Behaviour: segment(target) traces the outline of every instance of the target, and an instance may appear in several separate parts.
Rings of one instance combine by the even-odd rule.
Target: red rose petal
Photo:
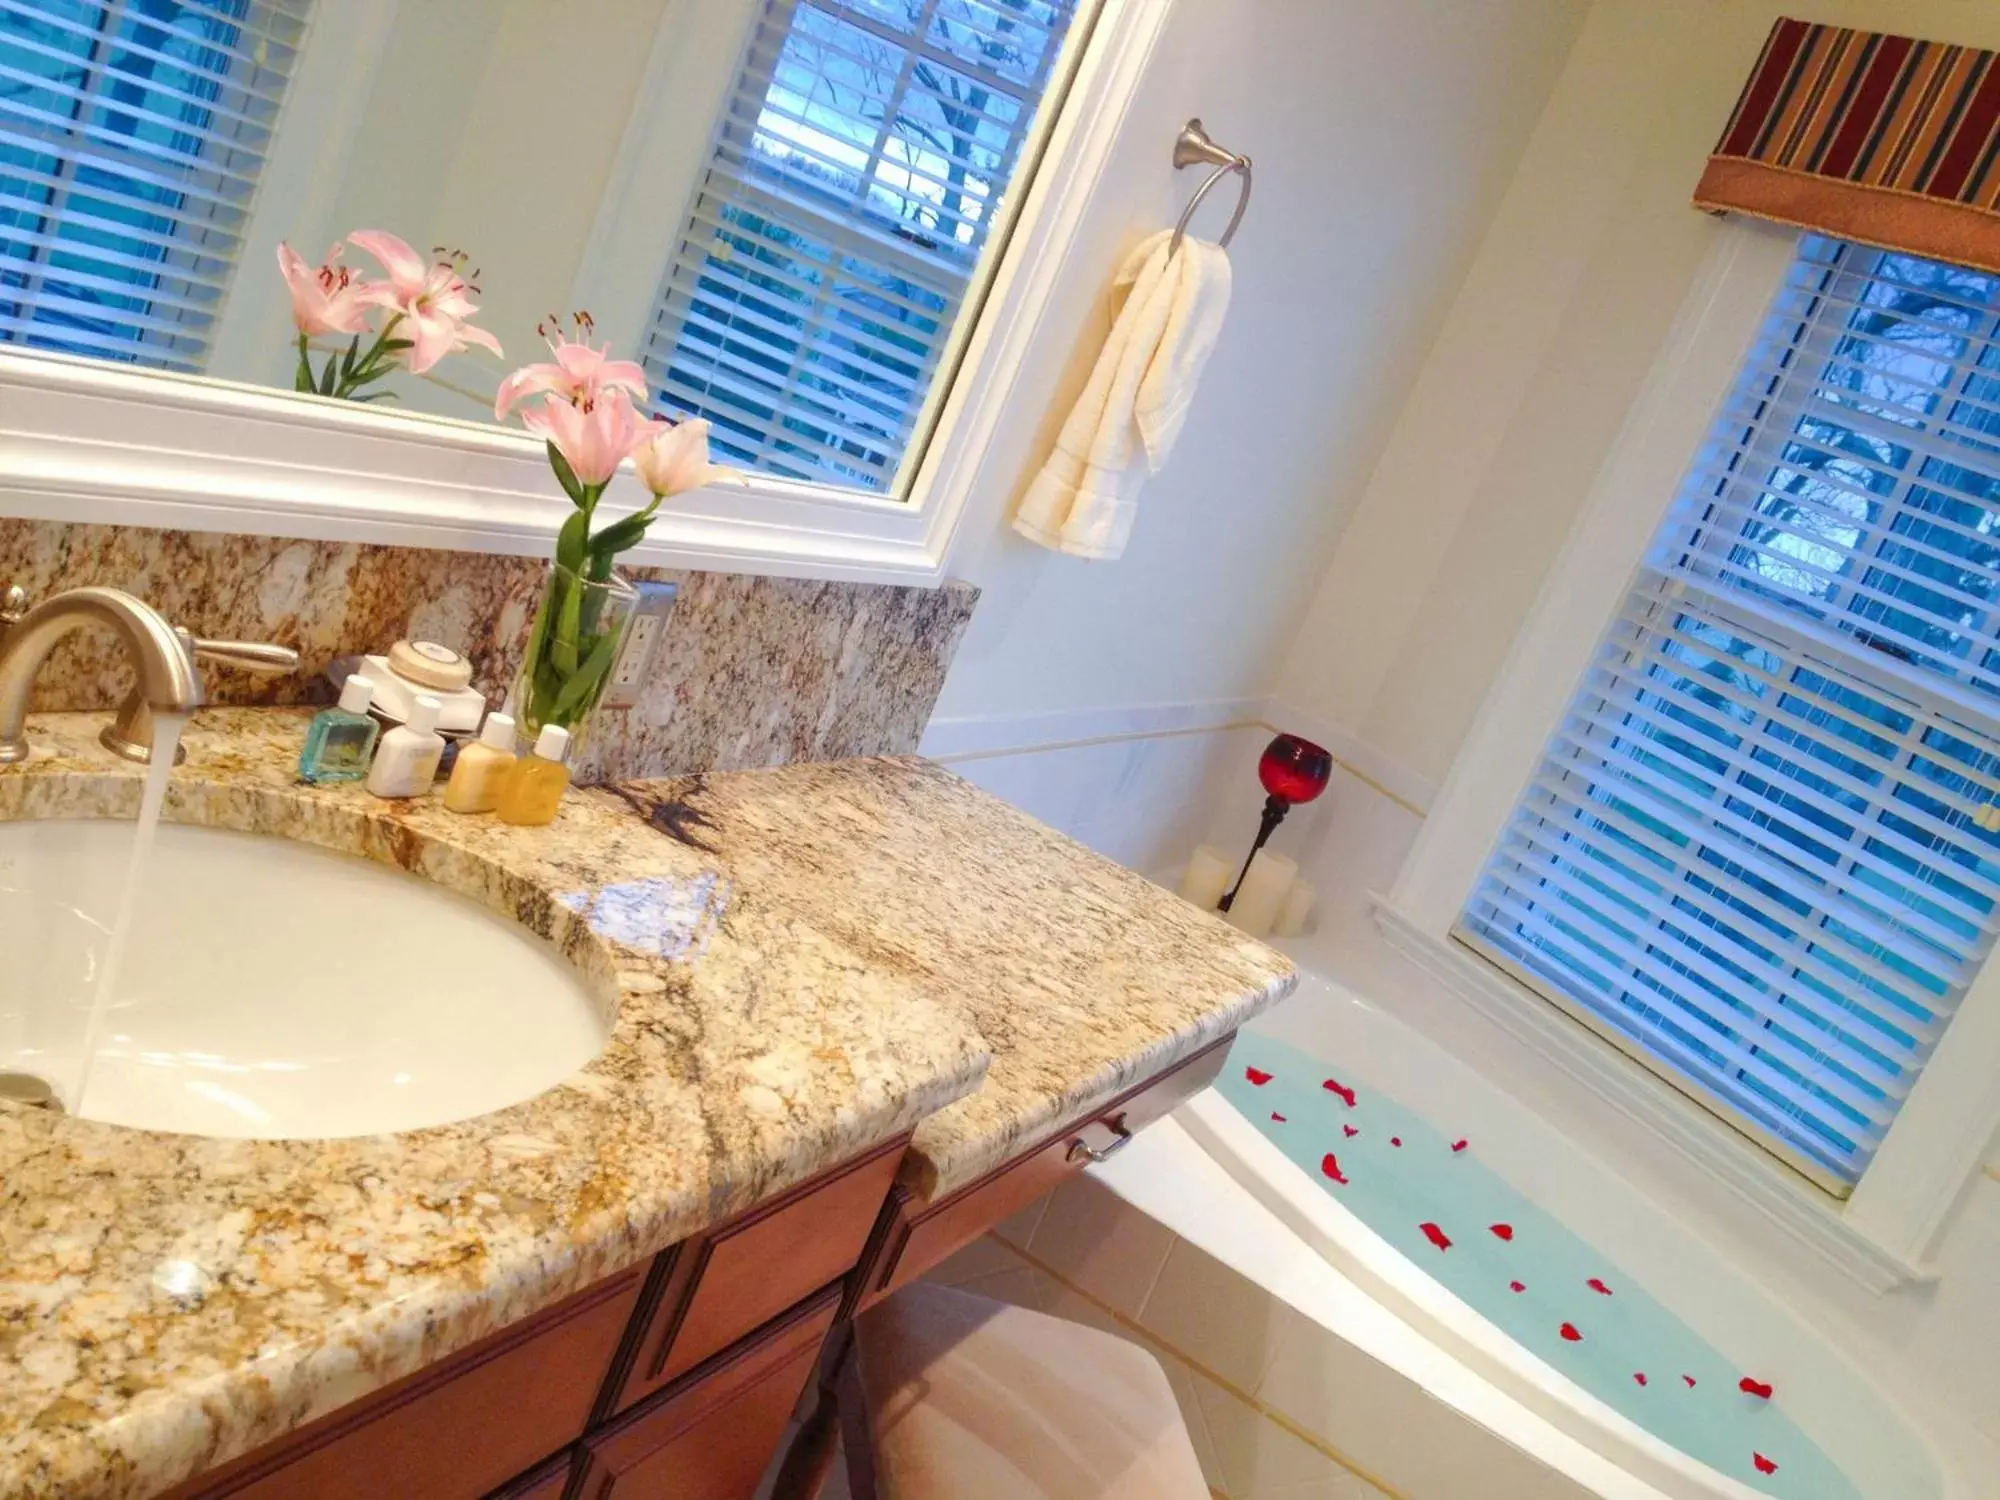
[[[1510,1288],[1513,1292],[1518,1293],[1525,1292],[1526,1288],[1525,1284],[1518,1281],[1511,1281]]]
[[[1451,1149],[1454,1153],[1461,1153],[1467,1149],[1469,1141],[1461,1139],[1452,1144]]]
[[[1772,1399],[1774,1387],[1768,1383],[1758,1381],[1746,1376],[1739,1381],[1739,1389],[1744,1393],[1766,1400]]]
[[[1323,1158],[1321,1165],[1321,1170],[1325,1176],[1336,1183],[1344,1185],[1348,1184],[1349,1180],[1341,1171],[1337,1158],[1333,1153],[1326,1153]]]
[[[1275,1122],[1283,1123],[1287,1122],[1287,1117],[1280,1113],[1274,1111],[1271,1115],[1271,1119]]]
[[[1605,1296],[1612,1296],[1613,1292],[1601,1279],[1593,1277],[1587,1280],[1586,1285],[1595,1292]]]
[[[1560,1333],[1563,1339],[1572,1342],[1581,1342],[1583,1337],[1573,1324],[1566,1322],[1561,1325]]]
[[[1684,1374],[1682,1378],[1686,1384],[1690,1389],[1695,1388],[1697,1383],[1694,1377]]]
[[[1498,1238],[1504,1241],[1511,1241],[1514,1236],[1514,1230],[1510,1224],[1502,1223],[1497,1223],[1490,1226],[1491,1232]]]
[[[1453,1243],[1437,1224],[1430,1222],[1424,1222],[1419,1226],[1427,1239],[1441,1251],[1448,1250]]]
[[[1356,1095],[1353,1089],[1342,1085],[1333,1079],[1325,1079],[1323,1083],[1323,1088],[1341,1098],[1346,1105],[1351,1108],[1356,1107]]]
[[[1768,1475],[1776,1472],[1778,1465],[1760,1453],[1753,1452],[1753,1461],[1759,1472]]]
[[[1351,1138],[1359,1134],[1358,1128],[1344,1124],[1343,1129],[1345,1136]]]
[[[1275,1076],[1271,1073],[1252,1066],[1245,1066],[1245,1076],[1252,1085],[1260,1087],[1268,1083]]]
[[[1636,1383],[1642,1387],[1648,1386],[1648,1377],[1642,1372],[1637,1372],[1634,1376]]]

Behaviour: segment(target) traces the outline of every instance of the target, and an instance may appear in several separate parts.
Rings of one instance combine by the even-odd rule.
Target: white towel
[[[1169,258],[1170,232],[1161,230],[1137,246],[1118,271],[1117,285],[1131,287],[1084,389],[1063,426],[1054,449],[1022,498],[1012,525],[1018,533],[1045,546],[1085,558],[1114,559],[1123,552],[1135,520],[1137,492],[1146,476],[1162,469],[1183,426],[1196,382],[1218,335],[1230,294],[1230,264],[1221,247],[1188,237]]]

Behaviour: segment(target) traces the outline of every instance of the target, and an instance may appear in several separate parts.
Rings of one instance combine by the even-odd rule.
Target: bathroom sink
[[[607,1041],[607,1020],[577,973],[531,935],[464,898],[403,872],[275,838],[175,825],[160,827],[82,1101],[75,1098],[88,1016],[133,842],[133,824],[90,820],[0,823],[0,1071],[38,1075],[75,1114],[133,1128],[244,1138],[331,1138],[407,1130],[473,1117],[534,1096],[590,1061]]]

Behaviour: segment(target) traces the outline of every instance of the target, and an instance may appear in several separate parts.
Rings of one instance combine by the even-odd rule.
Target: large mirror
[[[656,411],[708,419],[718,460],[765,473],[900,495],[936,410],[1083,29],[1090,0],[0,0],[0,343],[380,404],[413,413],[489,421],[505,373],[539,357],[553,318],[639,363]]]

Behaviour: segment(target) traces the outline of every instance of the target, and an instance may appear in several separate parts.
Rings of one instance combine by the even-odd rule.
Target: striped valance
[[[2000,53],[1781,18],[1774,28],[1694,194],[1696,206],[1715,211],[1733,210],[1827,232],[1839,237],[2000,272]]]

